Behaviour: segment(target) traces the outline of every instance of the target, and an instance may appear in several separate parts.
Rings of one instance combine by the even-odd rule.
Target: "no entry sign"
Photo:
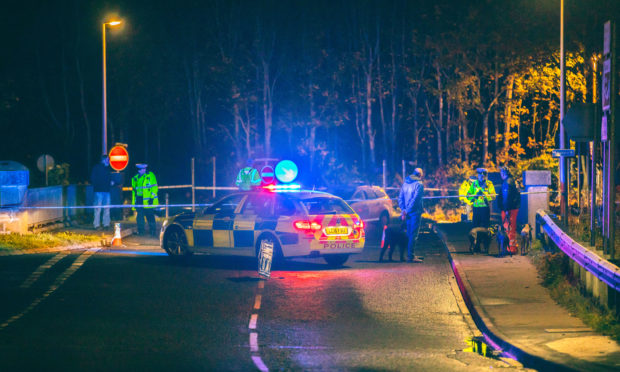
[[[272,166],[268,165],[267,165],[262,168],[260,173],[262,181],[265,184],[271,184],[274,182],[275,178],[274,170]]]
[[[129,156],[127,151],[124,146],[115,146],[110,150],[109,155],[109,159],[111,168],[117,171],[121,171],[125,169],[129,162]]]

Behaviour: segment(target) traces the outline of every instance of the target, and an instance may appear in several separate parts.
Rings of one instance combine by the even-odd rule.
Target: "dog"
[[[400,227],[388,227],[384,228],[382,241],[381,244],[381,250],[379,260],[379,262],[383,262],[385,252],[388,251],[388,257],[390,262],[394,260],[392,257],[396,247],[398,246],[399,250],[400,261],[405,261],[404,253],[407,249],[408,239],[407,241],[406,227],[403,223]]]
[[[526,255],[529,251],[530,246],[531,248],[531,242],[532,238],[531,233],[531,227],[529,224],[525,224],[520,233],[521,241],[521,255]]]
[[[481,252],[481,248],[483,247],[487,254],[488,252],[490,238],[491,234],[487,228],[481,227],[477,227],[470,230],[469,234],[469,238],[470,244],[469,249],[472,254],[476,252]]]
[[[509,245],[509,238],[505,229],[502,225],[498,225],[497,228],[497,236],[496,236],[498,247],[498,257],[501,257],[508,253],[512,256],[512,251],[511,253],[508,249]]]

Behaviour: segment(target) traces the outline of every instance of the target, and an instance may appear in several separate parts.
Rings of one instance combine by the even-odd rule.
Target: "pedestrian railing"
[[[601,281],[617,291],[620,291],[620,268],[581,245],[569,236],[558,226],[554,222],[549,214],[542,210],[537,211],[537,219],[536,233],[543,232],[553,241],[555,245],[574,261]]]

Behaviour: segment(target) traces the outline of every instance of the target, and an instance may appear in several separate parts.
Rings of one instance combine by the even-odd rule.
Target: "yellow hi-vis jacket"
[[[485,207],[490,206],[490,202],[495,199],[496,193],[493,185],[491,181],[487,180],[481,185],[478,180],[472,181],[472,183],[467,193],[469,200],[473,202],[473,207]]]
[[[158,187],[155,175],[151,172],[147,172],[143,175],[137,174],[132,178],[132,205],[135,205],[136,201],[136,197],[142,197],[142,202],[145,208],[152,208],[159,205],[158,197],[157,195],[158,191]],[[136,209],[132,208],[134,210]]]
[[[259,172],[255,168],[251,167],[245,167],[239,171],[236,181],[236,185],[241,189],[246,191],[251,190],[252,187],[260,186],[261,182]]]
[[[473,203],[472,201],[467,198],[467,196],[469,189],[471,185],[471,180],[467,179],[462,182],[462,183],[459,189],[459,200],[464,204],[468,205],[472,205]]]

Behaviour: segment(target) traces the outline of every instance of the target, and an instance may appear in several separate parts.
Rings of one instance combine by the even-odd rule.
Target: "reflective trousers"
[[[516,230],[517,226],[517,222],[516,222],[519,209],[512,209],[514,210],[502,211],[501,213],[502,221],[504,229],[507,233],[509,240],[509,245],[508,250],[513,254],[517,252]]]

